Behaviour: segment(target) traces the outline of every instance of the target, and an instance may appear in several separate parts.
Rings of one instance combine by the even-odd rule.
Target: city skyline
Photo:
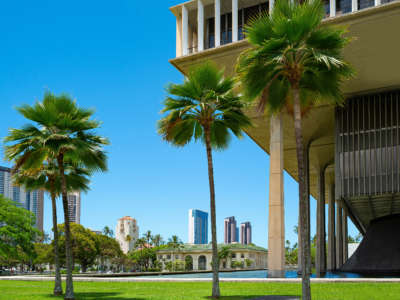
[[[28,191],[23,187],[17,186],[13,184],[11,170],[12,169],[0,166],[0,192],[4,197],[8,198],[16,203],[20,206],[28,210],[34,214],[36,218],[35,227],[39,230],[43,232],[44,208],[44,190],[32,190]]]

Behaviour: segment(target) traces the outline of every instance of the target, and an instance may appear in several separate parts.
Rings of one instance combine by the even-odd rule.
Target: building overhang
[[[386,4],[331,18],[325,19],[323,23],[348,27],[349,35],[355,39],[347,47],[344,52],[345,57],[357,71],[357,76],[342,87],[347,96],[368,93],[373,91],[388,90],[400,87],[400,39],[396,38],[400,25],[400,0]],[[310,191],[313,196],[317,198],[317,177],[321,168],[327,167],[327,184],[334,184],[334,106],[320,105],[311,110],[303,120],[304,139],[310,144]],[[234,75],[236,62],[239,54],[250,46],[246,39],[219,47],[172,59],[169,62],[183,74],[187,74],[190,68],[209,60],[224,68],[226,75]],[[293,129],[293,119],[285,112],[283,116],[284,130],[284,169],[297,181],[297,169],[296,148]],[[269,115],[257,115],[252,108],[246,112],[252,118],[254,126],[246,130],[249,137],[266,152],[269,153]],[[326,189],[326,199],[328,199],[329,189]]]

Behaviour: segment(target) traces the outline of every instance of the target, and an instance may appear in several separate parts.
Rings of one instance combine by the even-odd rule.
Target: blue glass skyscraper
[[[194,209],[190,209],[189,212],[189,241],[187,241],[191,244],[207,244],[208,242],[208,213],[200,210]]]

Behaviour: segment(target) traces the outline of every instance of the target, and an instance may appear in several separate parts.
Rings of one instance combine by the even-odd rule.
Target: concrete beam
[[[270,170],[269,193],[269,214],[268,237],[268,273],[269,277],[283,277],[285,269],[285,237],[284,214],[284,194],[283,171],[283,130],[282,115],[271,116],[270,137]]]

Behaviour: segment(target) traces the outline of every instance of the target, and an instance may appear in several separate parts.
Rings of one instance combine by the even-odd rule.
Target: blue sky
[[[168,8],[182,1],[175,0],[159,1],[150,7],[143,5],[138,6],[136,1],[3,1],[0,5],[0,121],[0,137],[4,137],[10,127],[18,127],[26,123],[13,108],[24,103],[31,104],[42,97],[44,92],[49,90],[55,93],[66,92],[76,98],[80,106],[96,108],[95,118],[104,122],[99,133],[110,138],[112,144],[107,149],[109,156],[109,173],[94,175],[90,192],[82,196],[82,209],[81,222],[84,226],[98,230],[107,225],[115,229],[117,219],[128,214],[137,219],[141,233],[150,230],[167,238],[174,234],[187,241],[188,208],[196,208],[209,211],[209,196],[206,157],[203,145],[194,144],[184,148],[175,148],[163,142],[156,132],[156,122],[160,117],[161,104],[165,95],[164,88],[168,82],[181,82],[182,76],[167,60],[175,56],[175,19]],[[238,222],[251,221],[253,228],[253,241],[259,245],[267,247],[269,156],[247,137],[239,141],[234,139],[229,149],[214,155],[217,205],[217,224],[219,241],[223,240],[223,218],[234,215]],[[286,237],[293,242],[297,239],[293,229],[297,222],[298,203],[297,184],[285,174]],[[46,198],[44,227],[47,232],[51,230],[51,210],[50,203]],[[311,200],[312,233],[315,233],[315,200]],[[350,234],[356,234],[354,226],[350,225]],[[58,217],[62,220],[60,203]]]

